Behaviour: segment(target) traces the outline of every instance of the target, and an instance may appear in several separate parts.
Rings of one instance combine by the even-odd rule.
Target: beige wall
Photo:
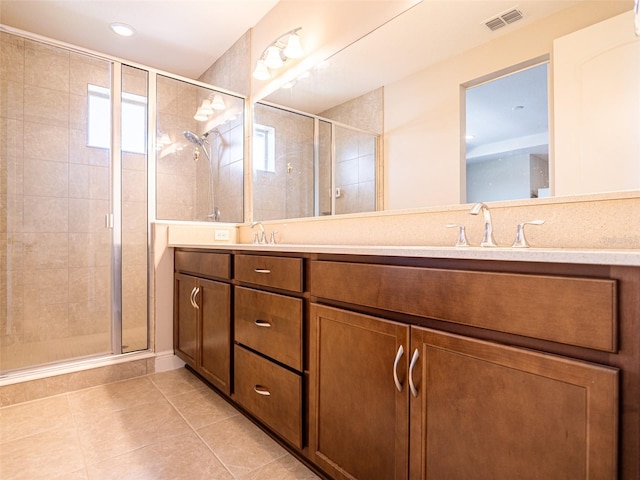
[[[386,161],[385,209],[395,209],[456,204],[463,200],[461,145],[464,135],[464,122],[461,116],[461,85],[503,69],[552,53],[554,39],[630,8],[623,1],[591,7],[578,15],[574,6],[540,22],[536,23],[418,73],[396,83],[385,86],[385,146],[384,157]]]

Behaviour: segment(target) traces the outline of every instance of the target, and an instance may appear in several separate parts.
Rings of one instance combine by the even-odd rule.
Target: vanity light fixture
[[[253,77],[259,80],[268,80],[271,76],[270,69],[276,69],[281,68],[288,59],[296,59],[302,57],[304,53],[298,32],[302,27],[298,27],[285,33],[269,44],[262,53],[257,63],[253,73]]]
[[[119,22],[110,23],[110,27],[113,32],[120,36],[128,37],[133,35],[135,33],[135,29],[129,25]]]

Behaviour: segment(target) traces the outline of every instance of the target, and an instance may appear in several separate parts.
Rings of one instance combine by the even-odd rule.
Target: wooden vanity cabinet
[[[174,348],[176,355],[223,393],[229,396],[231,389],[231,371],[230,367],[231,347],[231,285],[222,281],[216,281],[202,277],[205,275],[230,280],[229,262],[230,256],[226,254],[175,251],[174,324]],[[181,272],[196,272],[199,276]]]
[[[344,310],[312,304],[310,315],[309,371],[309,450],[313,461],[335,479],[406,479],[408,468],[409,440],[408,432],[409,420],[407,389],[407,353],[409,349],[409,326]],[[394,380],[394,371],[397,376],[399,390]]]
[[[301,258],[239,254],[234,256],[235,279],[238,284],[234,288],[234,400],[289,443],[299,449],[303,448],[303,302],[301,296],[303,288],[303,263]]]
[[[410,479],[472,478],[478,480],[502,478],[532,479],[617,479],[618,375],[617,369],[427,329],[411,327],[411,358],[418,352],[418,360],[409,372],[416,392],[410,392],[411,458]]]
[[[482,316],[487,299],[468,299],[455,286],[476,279],[454,270],[438,270],[382,265],[363,265],[338,262],[311,262],[310,288],[312,299],[310,319],[309,360],[310,453],[312,460],[336,479],[419,479],[468,478],[618,479],[619,401],[619,369],[587,361],[440,330],[446,320],[464,325],[451,329],[471,333],[457,304],[479,302],[483,308],[474,310],[467,324],[490,322],[490,316],[496,316],[495,326],[528,330],[526,311],[519,308],[535,299],[514,295],[522,286],[504,283],[506,304],[494,296],[492,308]],[[615,282],[611,280],[556,276],[545,291],[544,280],[534,290],[552,296],[552,288],[567,292],[582,284],[595,288],[595,295],[584,297],[580,312],[597,311],[584,321],[606,333],[605,337],[587,340],[603,350],[615,349]],[[387,320],[400,312],[420,313],[419,308],[440,313],[437,320],[415,318],[415,323]],[[554,322],[573,324],[581,319],[559,317],[556,312],[535,312],[534,317],[552,322],[534,329],[554,328]],[[568,330],[566,342],[583,343],[584,335],[561,324],[553,336]],[[450,289],[448,295],[424,287],[433,275]],[[545,277],[511,274],[510,281],[522,280],[530,285]],[[519,312],[518,324],[512,325],[503,316],[505,311]],[[487,282],[504,274],[481,272]],[[399,281],[404,275],[422,282]],[[432,324],[440,328],[426,328],[419,323]],[[500,332],[502,342],[510,337]],[[453,316],[448,319],[448,302]]]

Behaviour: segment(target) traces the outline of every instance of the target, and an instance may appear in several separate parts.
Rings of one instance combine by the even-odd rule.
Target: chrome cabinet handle
[[[265,328],[269,328],[272,326],[268,321],[264,320],[256,319],[254,322],[255,325],[259,327]]]
[[[270,396],[271,394],[269,390],[265,387],[260,385],[254,385],[254,391],[258,394],[264,396]]]
[[[418,393],[413,381],[413,371],[416,364],[419,358],[419,352],[417,348],[414,352],[412,359],[410,363],[409,374],[409,383],[411,392],[414,397],[417,397]]]
[[[192,297],[193,299],[192,303],[195,309],[199,309],[199,305],[197,303],[197,296],[200,291],[200,287],[195,287],[193,291]]]
[[[195,305],[194,297],[196,290],[197,287],[194,287],[191,292],[190,295],[190,302],[193,308],[197,308],[196,303]]]
[[[403,387],[398,377],[397,370],[398,364],[404,353],[404,349],[402,345],[400,345],[396,354],[393,366],[393,374],[394,382],[396,387],[399,392],[402,392]]]
[[[635,32],[636,36],[640,36],[640,0],[635,0],[634,7],[634,20]]]
[[[255,273],[268,274],[272,273],[270,272],[272,271],[268,269],[256,268],[254,270]]]

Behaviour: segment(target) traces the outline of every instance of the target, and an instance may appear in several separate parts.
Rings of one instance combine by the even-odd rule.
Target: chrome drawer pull
[[[254,271],[256,273],[266,274],[270,274],[271,272],[271,270],[267,269],[255,268]]]
[[[254,322],[255,325],[259,327],[268,328],[269,328],[272,326],[268,321],[264,320],[256,319]]]
[[[399,380],[397,373],[397,368],[398,364],[404,353],[404,349],[402,345],[400,345],[397,352],[394,362],[393,367],[393,376],[395,385],[398,391],[401,392],[403,387]]]
[[[419,353],[418,349],[416,349],[413,356],[410,364],[409,373],[409,383],[411,392],[414,397],[417,397],[418,393],[413,381],[413,371],[416,364],[419,358]]]
[[[269,390],[267,388],[260,385],[255,385],[254,387],[254,391],[258,394],[264,396],[270,396],[271,394]]]

